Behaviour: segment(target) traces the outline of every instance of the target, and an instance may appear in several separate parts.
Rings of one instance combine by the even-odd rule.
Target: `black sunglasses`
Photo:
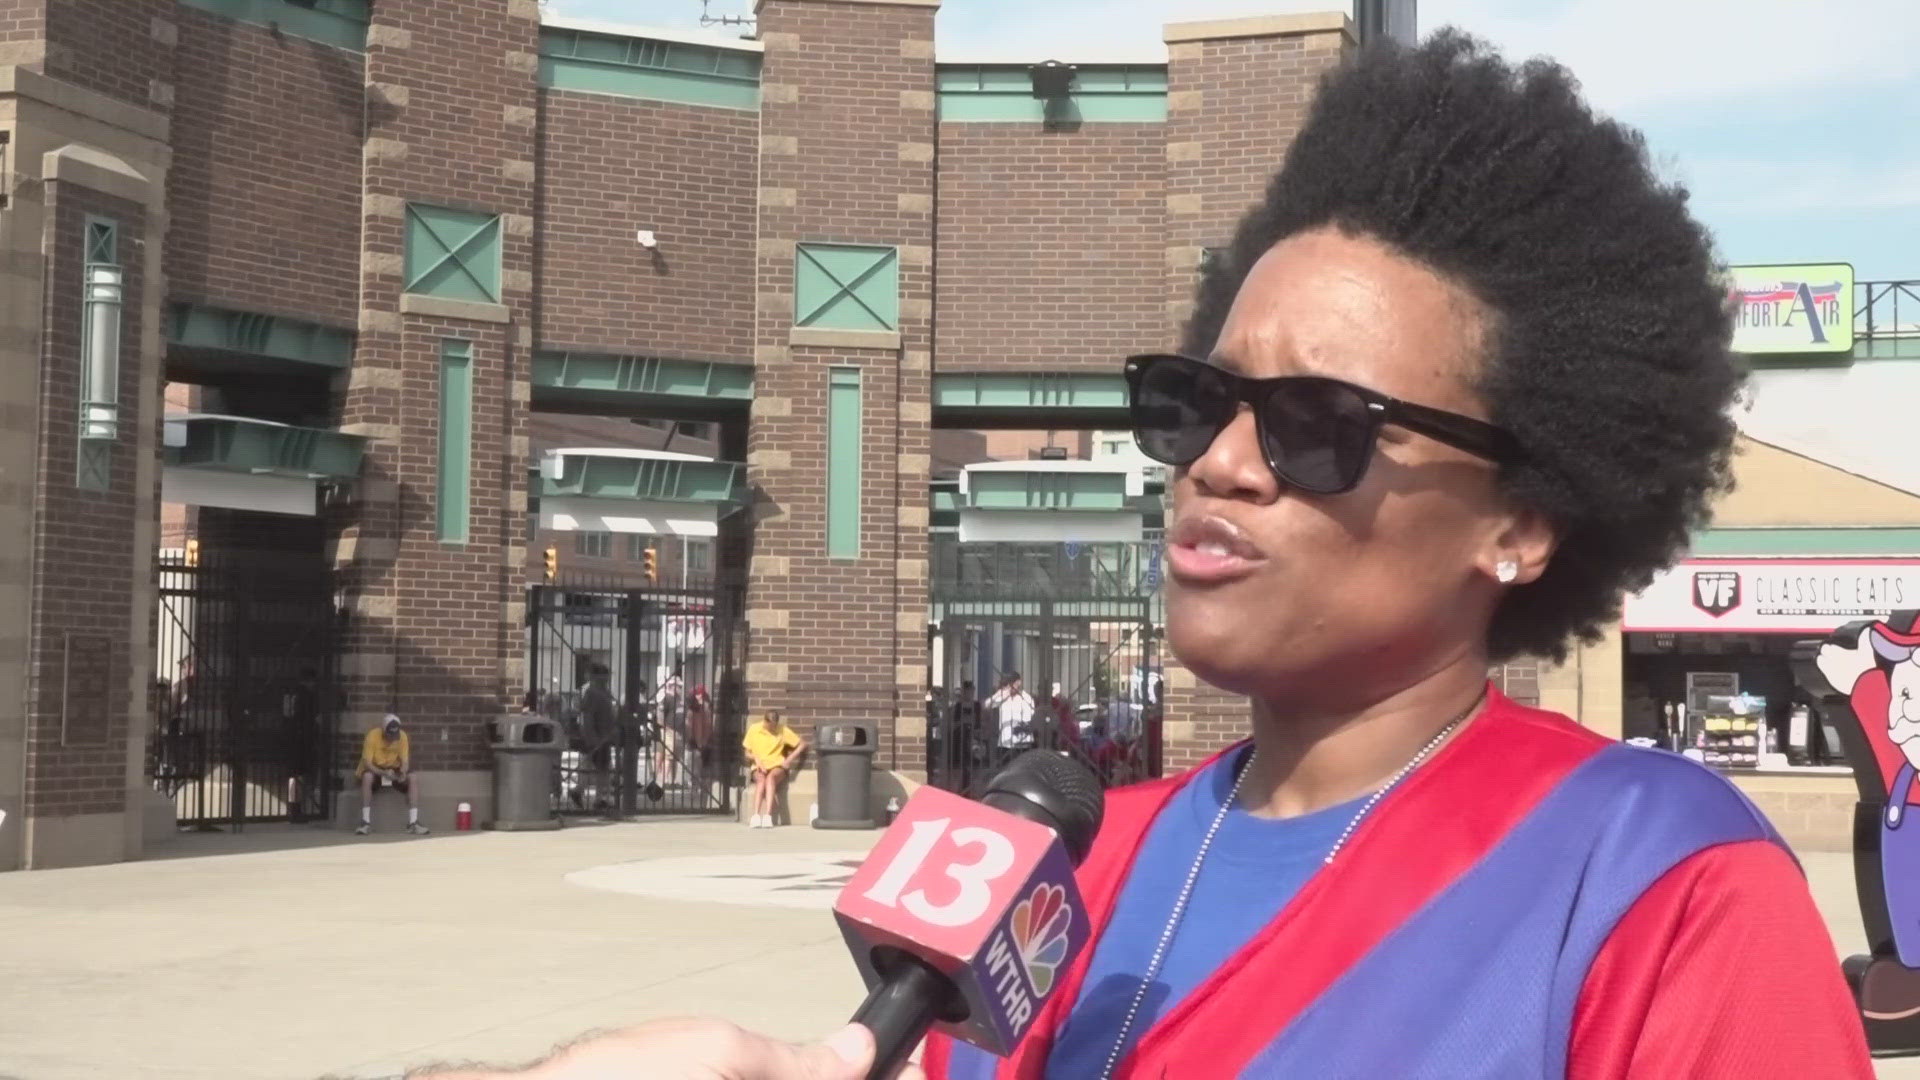
[[[1240,376],[1199,360],[1179,355],[1148,354],[1128,358],[1125,369],[1136,444],[1153,461],[1184,468],[1200,458],[1235,417],[1242,402],[1251,407],[1264,456],[1275,475],[1293,488],[1316,494],[1339,494],[1353,489],[1363,477],[1373,455],[1380,426],[1390,423],[1497,463],[1511,462],[1519,456],[1518,443],[1509,432],[1479,419],[1402,401],[1341,380],[1311,376],[1291,376],[1257,379]]]

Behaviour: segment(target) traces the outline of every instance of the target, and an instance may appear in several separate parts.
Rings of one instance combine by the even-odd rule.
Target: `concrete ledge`
[[[501,324],[511,322],[511,313],[505,305],[455,300],[406,293],[401,296],[400,309],[402,313]]]
[[[23,824],[26,842],[25,864],[32,869],[66,868],[123,862],[128,858],[128,837],[125,825],[125,814],[113,813],[55,817],[42,815],[26,818]]]
[[[79,144],[70,144],[42,155],[42,176],[44,180],[70,183],[145,206],[155,206],[161,202],[161,193],[154,183],[120,158],[90,146]]]
[[[475,831],[484,828],[493,818],[492,774],[488,771],[419,772],[421,821],[435,832],[454,832],[458,804],[463,801],[471,804]],[[373,825],[375,833],[402,832],[407,824],[407,800],[403,794],[384,788],[375,791]],[[361,798],[357,777],[348,774],[335,802],[334,827],[348,831],[359,825]]]
[[[902,336],[897,332],[837,330],[795,327],[790,331],[789,345],[802,346],[888,350],[899,350]]]
[[[110,96],[50,77],[28,68],[13,66],[0,68],[0,96],[13,95],[29,98],[60,109],[100,121],[161,143],[169,141],[170,119],[164,114],[126,103]]]
[[[1352,39],[1356,36],[1350,19],[1344,12],[1329,11],[1288,15],[1275,15],[1166,24],[1163,31],[1163,41],[1169,44],[1198,41],[1253,37],[1266,37],[1338,32]]]
[[[818,802],[818,770],[811,751],[806,763],[799,772],[791,776],[778,792],[773,814],[776,825],[808,826],[812,807]],[[920,781],[903,773],[881,770],[873,774],[869,811],[876,829],[883,827],[885,809],[889,799],[897,799],[901,805],[922,785]],[[736,788],[736,817],[744,825],[750,818],[751,788]]]

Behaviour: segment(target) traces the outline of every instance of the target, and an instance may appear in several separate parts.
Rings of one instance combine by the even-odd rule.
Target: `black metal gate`
[[[337,721],[336,664],[339,623],[330,574],[314,560],[295,559],[192,563],[180,555],[163,554],[157,566],[158,606],[155,630],[155,680],[149,700],[151,718],[146,771],[153,786],[173,799],[178,824],[204,830],[261,822],[331,818],[335,794],[330,761]]]
[[[1158,543],[1057,544],[959,543],[953,537],[936,537],[927,751],[930,782],[950,790],[969,791],[1011,755],[1031,746],[1059,749],[1081,759],[1110,786],[1158,776],[1161,768],[1162,643]]]
[[[555,797],[562,814],[732,814],[732,789],[742,731],[735,626],[740,608],[731,590],[632,588],[622,584],[573,584],[532,586],[528,609],[528,707],[560,723],[568,738]]]

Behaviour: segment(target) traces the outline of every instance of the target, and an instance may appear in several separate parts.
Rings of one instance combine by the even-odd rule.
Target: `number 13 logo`
[[[945,874],[959,886],[957,895],[947,903],[935,905],[921,888],[901,894],[922,868],[952,822],[948,817],[912,823],[912,834],[877,881],[863,894],[866,898],[887,907],[898,908],[931,925],[950,928],[969,925],[987,913],[993,898],[991,884],[1012,868],[1017,853],[1010,839],[986,827],[968,826],[952,830],[949,838],[956,847],[978,850],[979,856],[970,863],[954,862],[944,867]]]

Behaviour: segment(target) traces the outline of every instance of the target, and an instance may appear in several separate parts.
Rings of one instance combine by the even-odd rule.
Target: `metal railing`
[[[1920,279],[1907,280],[1865,281],[1856,283],[1854,322],[1857,355],[1897,357],[1920,357]]]

